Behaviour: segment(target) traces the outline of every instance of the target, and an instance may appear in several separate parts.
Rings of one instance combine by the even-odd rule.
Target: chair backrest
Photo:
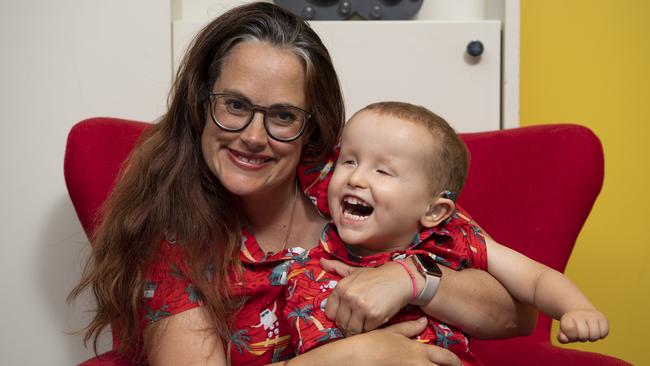
[[[471,163],[467,184],[460,197],[460,203],[495,240],[559,271],[564,270],[578,234],[589,213],[602,185],[604,165],[602,147],[597,137],[587,128],[575,125],[545,125],[515,129],[462,135],[471,153]],[[86,232],[91,233],[98,221],[99,209],[112,187],[117,173],[141,134],[151,124],[110,118],[95,118],[80,122],[72,128],[68,138],[64,167],[66,183],[75,209]],[[537,328],[546,333],[550,332],[550,319],[541,315]]]
[[[495,240],[559,271],[564,271],[577,237],[602,187],[604,172],[603,150],[599,140],[589,129],[581,126],[564,124],[560,125],[544,125],[482,133],[464,134],[463,138],[471,153],[471,163],[467,183],[458,201],[481,226]],[[541,313],[536,330],[549,334],[551,320]]]
[[[133,148],[138,138],[150,124],[146,123],[113,118],[92,118],[77,123],[69,132],[66,148],[64,164],[64,175],[69,194],[81,223],[89,237],[99,221],[99,210],[112,188],[119,170]]]

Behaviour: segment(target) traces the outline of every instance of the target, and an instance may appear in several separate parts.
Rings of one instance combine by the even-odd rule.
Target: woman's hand
[[[456,272],[441,265],[443,277],[438,290],[432,301],[420,308],[427,314],[447,324],[454,325],[470,336],[478,338],[504,338],[531,334],[536,325],[537,313],[535,309],[514,299],[498,281],[486,271],[471,269]],[[335,321],[338,327],[348,334],[357,334],[375,329],[383,324],[409,302],[412,295],[412,285],[403,268],[394,263],[388,263],[376,268],[361,268],[349,266],[339,261],[321,259],[321,267],[330,272],[335,272],[344,278],[339,283],[332,293],[325,310],[328,318]]]
[[[288,363],[292,366],[306,365],[315,366],[340,364],[361,366],[368,365],[376,366],[413,365],[463,366],[458,357],[448,350],[434,345],[426,345],[411,339],[422,332],[426,325],[426,317],[418,320],[399,323],[387,327],[333,342],[311,350],[297,357]]]
[[[412,285],[410,279],[401,266],[390,262],[376,268],[361,268],[348,266],[340,261],[321,259],[321,265],[327,272],[334,272],[343,277],[338,283],[329,298],[325,310],[326,316],[331,320],[348,336],[366,332],[376,329],[387,321],[408,303],[412,295]]]

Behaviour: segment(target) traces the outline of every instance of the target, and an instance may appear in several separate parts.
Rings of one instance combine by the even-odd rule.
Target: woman
[[[203,29],[195,38],[177,74],[167,114],[149,130],[133,152],[105,206],[104,218],[94,237],[95,251],[79,286],[70,294],[74,296],[91,286],[97,298],[97,315],[86,331],[86,341],[112,322],[118,322],[122,349],[129,351],[132,357],[146,357],[151,365],[184,364],[269,363],[291,358],[285,323],[276,321],[275,310],[283,299],[284,263],[316,245],[326,221],[311,201],[322,202],[322,184],[328,180],[317,173],[333,152],[345,116],[339,84],[329,56],[317,35],[300,19],[269,3],[255,3],[230,10]],[[370,331],[321,347],[291,360],[290,364],[391,364],[400,363],[456,365],[459,359],[444,349],[410,340],[424,325],[414,321],[372,331],[409,301],[411,283],[400,267],[389,263],[377,269],[350,270],[335,262],[326,265],[349,276],[341,282],[328,309],[349,334]],[[423,310],[476,336],[506,336],[527,333],[535,322],[527,308],[521,308],[494,279],[481,272],[445,272],[438,293]],[[456,319],[454,309],[460,306],[475,308],[476,319]],[[297,184],[297,168],[311,178]]]

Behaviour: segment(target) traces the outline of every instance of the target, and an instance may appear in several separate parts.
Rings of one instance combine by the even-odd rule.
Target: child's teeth
[[[344,214],[344,216],[352,220],[358,221],[362,220],[366,218],[365,216],[361,216],[353,214],[347,211],[345,211]]]
[[[355,197],[346,197],[345,200],[347,203],[352,204],[367,206],[369,206],[367,203]]]

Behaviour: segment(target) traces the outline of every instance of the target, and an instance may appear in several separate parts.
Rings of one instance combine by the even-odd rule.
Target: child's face
[[[361,246],[353,250],[358,254],[363,255],[406,248],[420,228],[420,220],[428,212],[433,196],[430,179],[427,173],[426,164],[430,161],[435,139],[425,127],[388,115],[384,115],[371,111],[365,110],[356,114],[345,126],[342,137],[340,155],[328,189],[329,204],[334,222],[343,241],[350,245]]]

